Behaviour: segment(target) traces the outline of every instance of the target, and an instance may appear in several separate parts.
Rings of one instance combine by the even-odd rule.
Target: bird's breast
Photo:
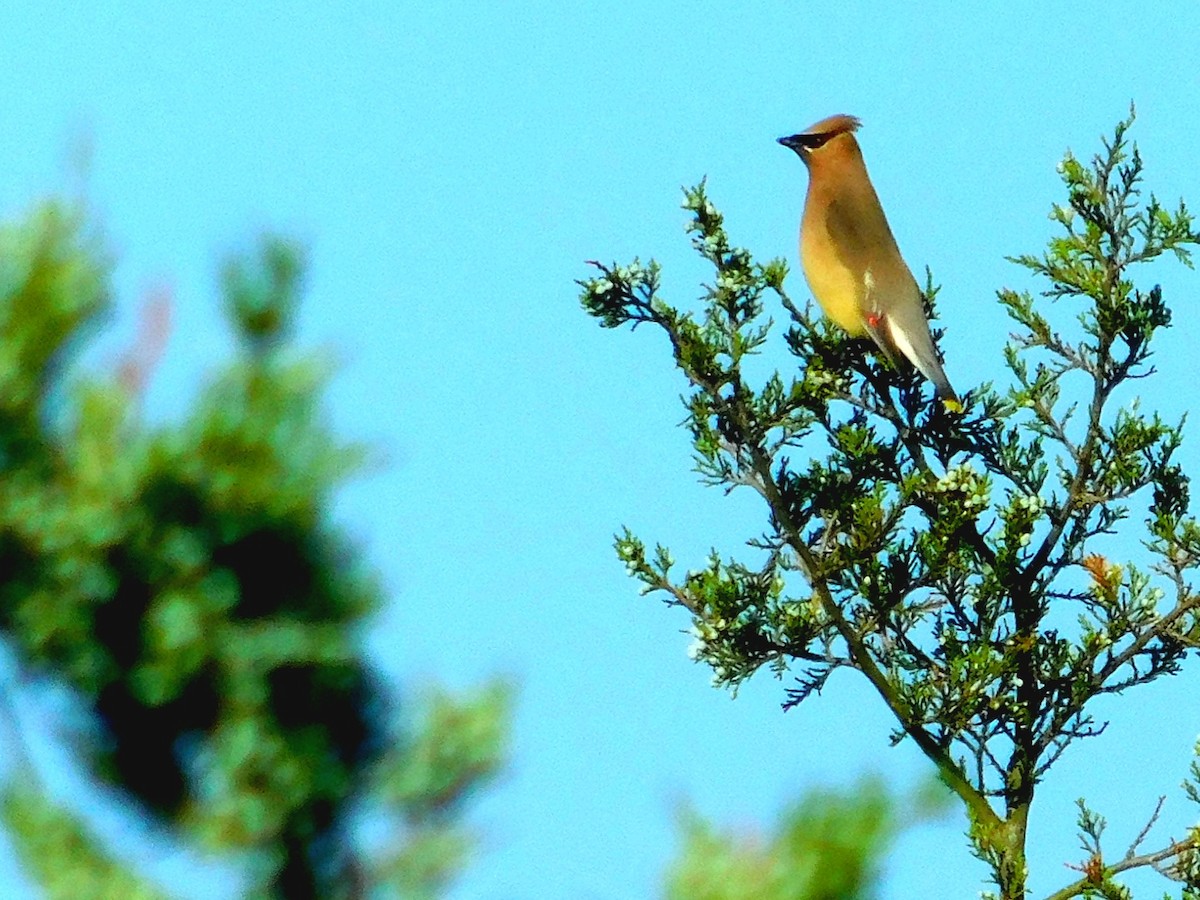
[[[800,254],[803,271],[812,293],[827,317],[853,336],[859,336],[867,332],[860,309],[865,287],[861,274],[848,267],[831,238],[823,223],[806,221],[800,236]]]

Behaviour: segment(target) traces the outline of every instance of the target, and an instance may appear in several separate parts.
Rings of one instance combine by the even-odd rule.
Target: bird
[[[960,412],[962,408],[939,360],[924,309],[921,290],[902,257],[870,178],[855,133],[862,125],[855,116],[840,114],[825,118],[798,133],[777,140],[798,155],[808,168],[809,182],[800,229],[799,248],[802,268],[812,293],[827,317],[852,336],[868,335],[892,363],[898,366],[902,354],[935,386],[936,392],[948,409]]]

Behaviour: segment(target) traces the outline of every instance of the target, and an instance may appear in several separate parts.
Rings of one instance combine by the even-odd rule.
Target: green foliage
[[[761,264],[732,242],[703,184],[684,192],[694,247],[715,269],[699,314],[680,310],[661,297],[658,264],[594,265],[599,275],[580,282],[582,304],[606,327],[651,325],[663,331],[691,390],[685,401],[698,474],[708,484],[758,493],[767,509],[766,533],[749,539],[753,563],[714,552],[704,569],[679,577],[666,547],[652,553],[628,529],[616,538],[617,555],[644,588],[689,611],[697,639],[691,654],[712,667],[716,683],[735,686],[764,665],[796,677],[786,705],[801,703],[839,667],[861,672],[897,718],[896,740],[914,740],[969,808],[975,851],[992,865],[1005,899],[1025,895],[1024,834],[1035,787],[1070,742],[1102,731],[1088,711],[1089,701],[1176,673],[1187,652],[1200,646],[1200,597],[1189,580],[1200,563],[1200,526],[1189,514],[1188,478],[1175,461],[1183,430],[1132,400],[1117,401],[1118,388],[1154,373],[1148,361],[1154,336],[1172,320],[1159,287],[1138,288],[1133,269],[1166,253],[1186,262],[1200,238],[1188,209],[1142,200],[1142,159],[1126,138],[1132,115],[1088,166],[1068,154],[1060,169],[1068,197],[1052,214],[1064,231],[1043,254],[1013,260],[1046,280],[1045,296],[1076,313],[1078,337],[1051,323],[1048,301],[1005,289],[998,298],[1020,330],[1003,354],[1011,384],[1002,391],[986,384],[967,394],[961,415],[934,401],[918,372],[879,365],[871,351],[787,296],[782,260]],[[1112,563],[1100,553],[1105,538],[1127,527],[1134,502],[1149,510],[1141,536],[1150,564]],[[787,359],[779,371],[762,378],[745,362],[754,353]],[[776,302],[792,320],[781,343],[765,313],[767,301]]]
[[[240,335],[253,347],[268,347],[290,336],[292,319],[297,305],[305,265],[303,249],[297,242],[274,235],[264,237],[256,257],[234,257],[227,262],[221,275],[228,314],[238,327]]]
[[[396,745],[395,751],[382,760],[376,771],[376,793],[382,803],[403,822],[404,842],[386,849],[375,862],[375,882],[392,888],[398,897],[436,898],[473,845],[470,836],[457,820],[464,799],[477,786],[491,781],[498,773],[506,755],[512,690],[500,681],[458,698],[438,689],[429,696],[420,726]]]
[[[384,761],[377,771],[381,793],[385,801],[404,811],[413,822],[441,818],[453,815],[462,799],[463,785],[495,775],[507,742],[511,689],[498,681],[470,695],[458,697],[443,690],[434,690],[428,699],[423,727],[400,744],[396,755]]]
[[[136,378],[61,376],[73,342],[106,306],[108,261],[78,211],[50,203],[21,225],[0,230],[0,455],[0,624],[27,664],[68,680],[104,725],[104,739],[90,751],[96,770],[131,793],[148,811],[187,828],[212,849],[250,852],[269,892],[289,897],[326,896],[350,883],[349,873],[365,867],[347,821],[355,805],[369,800],[377,766],[401,767],[402,753],[388,742],[397,714],[363,659],[359,639],[367,617],[382,601],[374,578],[358,551],[333,525],[329,510],[334,491],[363,461],[362,450],[336,441],[326,426],[321,397],[329,366],[285,346],[304,268],[301,250],[288,240],[268,236],[253,253],[232,259],[224,268],[225,305],[243,339],[243,350],[218,374],[181,423],[152,429],[139,420]],[[503,755],[501,723],[508,707],[491,694],[468,703],[488,704],[496,733],[462,736],[444,723],[431,723],[427,733],[458,735],[460,753],[476,752],[476,768],[463,773],[454,760],[435,760],[451,773],[436,802],[461,802],[493,773]],[[442,883],[463,857],[460,849],[443,868]]]
[[[78,211],[49,202],[35,210],[24,225],[0,225],[0,459],[6,468],[17,463],[34,464],[43,450],[43,431],[39,422],[47,392],[56,381],[64,353],[82,336],[82,329],[108,307],[107,262],[96,237],[88,232]]]
[[[13,783],[0,793],[0,817],[8,831],[22,861],[35,877],[51,900],[106,900],[119,897],[129,900],[165,900],[167,895],[139,878],[125,866],[115,861],[98,845],[70,812],[52,802],[29,783]]]
[[[878,779],[868,778],[848,790],[813,789],[782,815],[772,834],[762,837],[723,832],[694,813],[684,817],[684,847],[667,880],[666,896],[675,900],[865,900],[876,895],[882,865],[891,844],[902,830],[944,809],[947,798],[944,788],[907,798],[893,798]]]

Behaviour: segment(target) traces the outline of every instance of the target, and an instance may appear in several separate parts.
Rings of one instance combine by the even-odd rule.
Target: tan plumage
[[[801,226],[800,253],[802,267],[811,290],[827,316],[853,336],[868,334],[894,364],[902,354],[935,386],[939,396],[953,408],[959,403],[938,359],[924,311],[920,289],[900,253],[870,179],[855,134],[861,121],[849,115],[836,115],[820,121],[802,132],[778,140],[797,153],[807,166],[810,178]]]

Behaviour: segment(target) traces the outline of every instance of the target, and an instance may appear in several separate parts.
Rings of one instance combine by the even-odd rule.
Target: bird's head
[[[861,126],[860,120],[853,116],[840,114],[823,119],[801,132],[778,139],[778,143],[795,151],[807,165],[811,165],[812,161],[825,155],[843,151],[856,144],[852,134]]]

